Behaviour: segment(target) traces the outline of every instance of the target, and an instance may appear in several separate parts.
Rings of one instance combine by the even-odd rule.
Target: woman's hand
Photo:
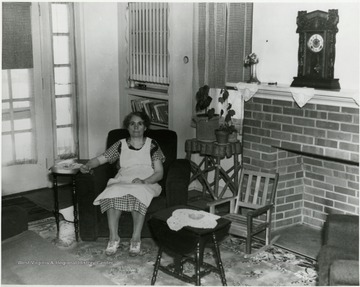
[[[145,181],[138,178],[134,178],[136,179],[133,179],[132,183],[140,184],[144,184],[145,182]]]
[[[154,173],[150,176],[142,180],[138,178],[136,178],[131,182],[134,183],[153,184],[158,182],[159,181],[163,178],[163,166],[161,161],[160,160],[156,160],[155,162],[154,160]]]
[[[92,171],[92,170],[89,166],[85,164],[86,165],[82,165],[80,168],[80,172],[84,174],[85,173],[91,173]]]
[[[93,174],[93,169],[109,161],[108,160],[104,155],[103,155],[101,155],[97,157],[90,160],[84,165],[83,164],[80,168],[80,172],[83,173],[88,173]]]

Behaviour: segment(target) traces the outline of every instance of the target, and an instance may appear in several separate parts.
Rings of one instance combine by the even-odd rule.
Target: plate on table
[[[189,218],[194,220],[198,220],[202,219],[205,215],[204,214],[196,213],[190,213],[188,216]]]

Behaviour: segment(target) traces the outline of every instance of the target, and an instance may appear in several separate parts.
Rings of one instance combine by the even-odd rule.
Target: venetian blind
[[[16,3],[4,2],[2,5],[2,57],[2,70],[13,69],[18,69],[33,68],[32,38],[31,31],[31,12],[30,14],[31,3]]]
[[[129,79],[135,81],[162,84],[169,84],[168,67],[168,39],[169,35],[168,26],[168,3],[145,3],[135,2],[129,4]]]

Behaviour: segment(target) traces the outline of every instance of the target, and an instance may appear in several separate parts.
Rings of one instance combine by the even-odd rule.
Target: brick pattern
[[[248,168],[265,171],[275,171],[280,173],[276,204],[274,211],[273,226],[277,228],[288,226],[301,222],[316,227],[322,227],[328,213],[344,213],[359,214],[359,169],[358,165],[359,159],[359,109],[327,105],[313,104],[306,104],[303,108],[299,108],[295,102],[291,101],[274,100],[270,98],[259,98],[255,96],[245,104],[243,139],[244,152],[243,157],[244,165]]]

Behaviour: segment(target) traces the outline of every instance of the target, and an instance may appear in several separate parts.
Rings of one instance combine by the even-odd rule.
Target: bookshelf
[[[140,89],[136,88],[127,88],[128,98],[128,111],[145,111],[151,120],[151,125],[155,127],[169,128],[169,98],[167,92],[163,90],[149,88],[145,90]]]

